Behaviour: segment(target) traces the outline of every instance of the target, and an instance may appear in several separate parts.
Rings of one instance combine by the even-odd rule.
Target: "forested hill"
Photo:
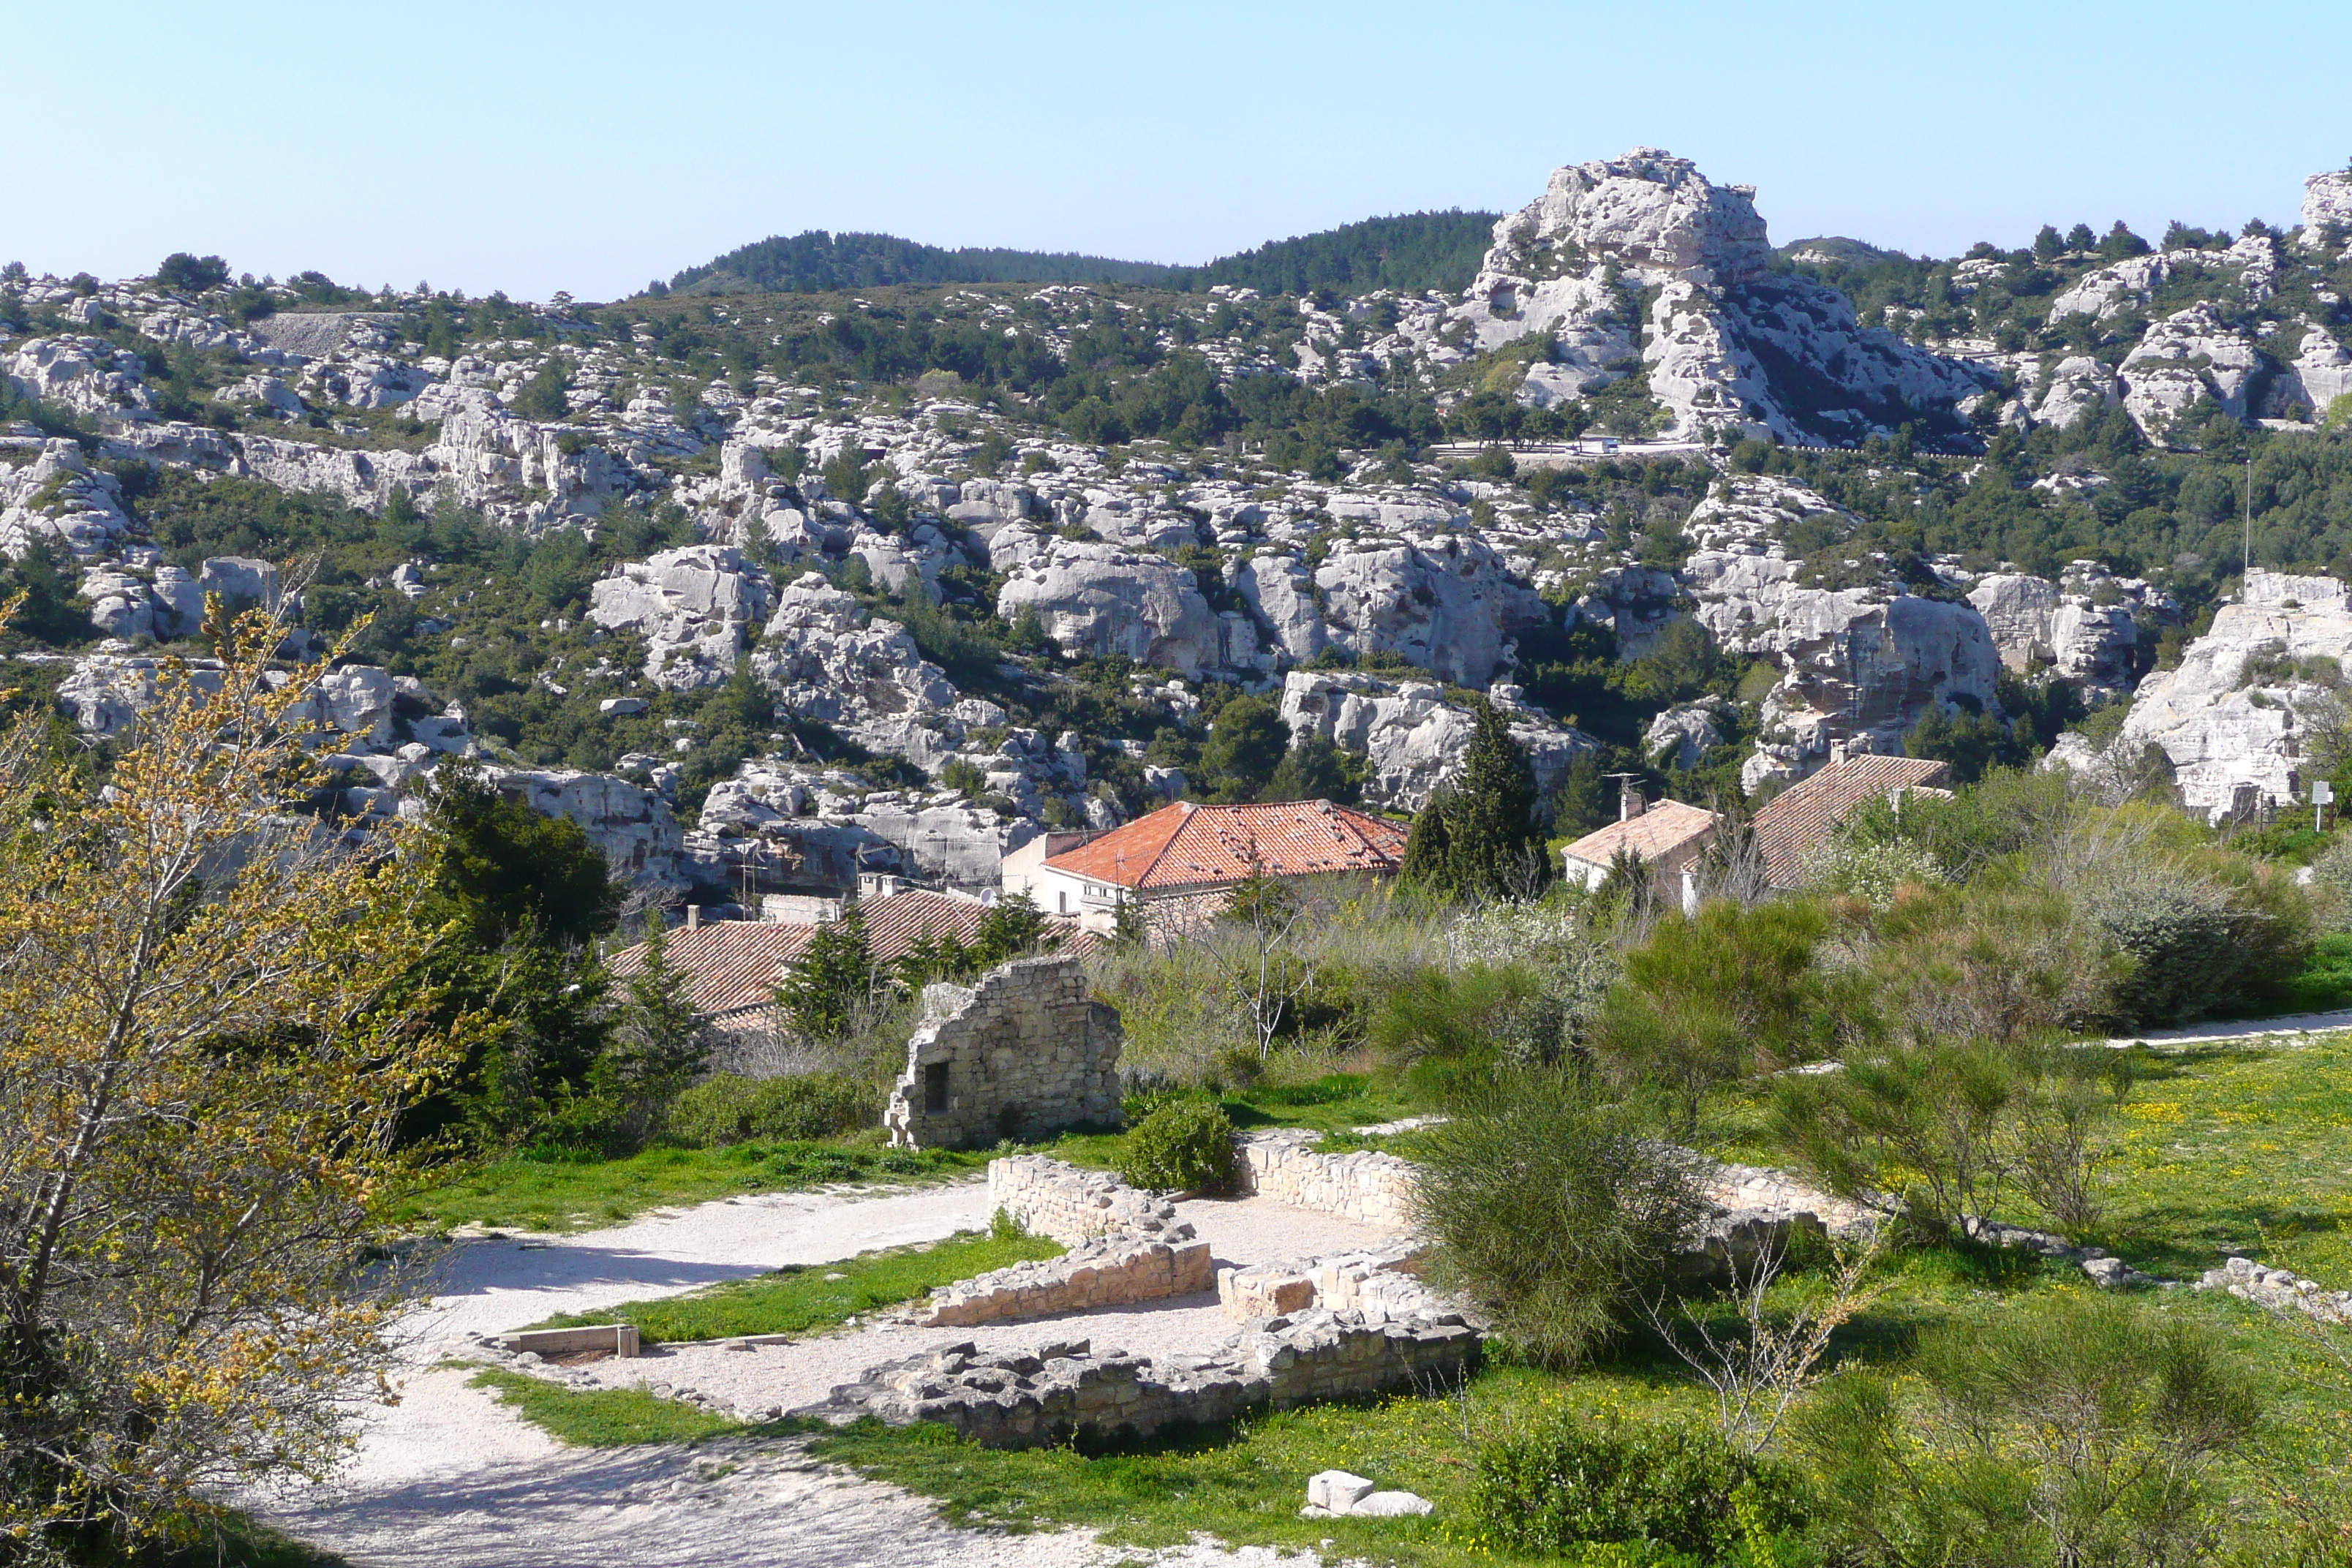
[[[1469,285],[1490,242],[1497,214],[1451,209],[1372,218],[1318,233],[1269,243],[1181,273],[1176,286],[1194,289],[1219,284],[1246,286],[1265,294],[1360,293],[1385,288],[1415,294],[1432,289],[1455,294]]]
[[[814,292],[908,284],[925,285],[990,282],[1117,282],[1166,284],[1176,268],[1070,253],[1040,253],[997,248],[965,247],[952,250],[887,235],[811,230],[790,237],[772,237],[676,274],[667,286],[656,284],[652,293]]]
[[[1243,285],[1267,294],[1358,294],[1379,289],[1457,292],[1470,282],[1491,237],[1496,214],[1447,210],[1373,218],[1321,232],[1273,242],[1192,268],[1085,255],[969,247],[951,250],[887,235],[809,231],[790,237],[772,237],[678,273],[650,293],[814,292],[889,286],[993,282],[1122,282],[1194,291],[1219,284]]]

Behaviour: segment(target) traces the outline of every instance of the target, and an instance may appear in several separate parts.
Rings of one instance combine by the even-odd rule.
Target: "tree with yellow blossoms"
[[[233,620],[215,610],[218,661],[167,662],[103,788],[91,785],[37,714],[0,739],[0,1528],[20,1559],[140,1539],[203,1518],[223,1489],[263,1477],[321,1476],[348,1447],[354,1415],[388,1393],[382,1375],[400,1312],[391,1277],[371,1256],[370,1198],[399,1173],[394,1122],[454,1058],[453,1040],[419,1022],[429,998],[410,977],[435,934],[420,921],[428,858],[402,828],[356,838],[304,807],[317,784],[303,715],[324,663],[288,670],[271,660],[285,627],[258,612]]]

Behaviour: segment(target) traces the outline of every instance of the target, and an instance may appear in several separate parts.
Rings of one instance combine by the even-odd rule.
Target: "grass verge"
[[[921,1184],[984,1170],[989,1155],[940,1150],[912,1152],[848,1142],[740,1143],[717,1149],[656,1148],[624,1159],[576,1163],[509,1158],[465,1169],[395,1199],[387,1211],[391,1223],[405,1229],[446,1230],[467,1225],[560,1233],[616,1224],[652,1207],[689,1205],[748,1194],[803,1189],[842,1183]]]
[[[730,1282],[679,1296],[622,1304],[592,1313],[558,1315],[532,1327],[561,1328],[621,1322],[635,1323],[646,1343],[693,1342],[753,1334],[803,1333],[833,1326],[875,1308],[913,1300],[940,1286],[1019,1262],[1059,1256],[1065,1248],[1045,1238],[965,1232],[943,1241],[878,1250],[833,1263],[788,1267],[753,1279]]]
[[[495,1391],[500,1402],[565,1445],[595,1447],[697,1441],[744,1431],[742,1425],[680,1402],[661,1398],[641,1388],[583,1391],[517,1373],[492,1369],[477,1372],[468,1385]]]

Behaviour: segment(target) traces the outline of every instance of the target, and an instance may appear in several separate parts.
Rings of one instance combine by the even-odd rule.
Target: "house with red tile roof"
[[[1670,798],[1646,804],[1639,789],[1629,783],[1621,796],[1621,819],[1568,845],[1562,851],[1563,879],[1590,889],[1601,886],[1620,856],[1628,853],[1649,868],[1661,889],[1679,896],[1686,910],[1696,903],[1696,888],[1691,877],[1700,858],[1715,842],[1720,823],[1717,813]]]
[[[1148,904],[1221,891],[1256,871],[1284,879],[1389,877],[1401,866],[1407,832],[1403,825],[1324,800],[1303,802],[1225,805],[1178,803],[1009,871],[1008,889],[1015,878],[1047,915],[1068,915],[1097,930],[1108,930],[1122,901]]]
[[[1949,770],[1945,763],[1930,760],[1872,754],[1848,755],[1841,744],[1827,765],[1781,792],[1755,813],[1750,827],[1764,861],[1769,886],[1790,890],[1802,886],[1808,861],[1857,808],[1873,800],[1892,796],[1899,804],[1907,794],[1948,796]]]
[[[818,923],[759,921],[701,921],[691,909],[688,925],[667,934],[666,962],[688,976],[691,1003],[724,1030],[762,1029],[772,1026],[770,1013],[776,986],[818,929]],[[988,903],[967,894],[912,889],[857,902],[870,953],[877,965],[887,966],[921,945],[950,942],[969,945],[976,937]],[[1048,921],[1049,934],[1063,939],[1057,951],[1083,952],[1098,939],[1070,922]],[[615,954],[607,964],[614,974],[625,979],[642,971],[647,949],[642,942]]]

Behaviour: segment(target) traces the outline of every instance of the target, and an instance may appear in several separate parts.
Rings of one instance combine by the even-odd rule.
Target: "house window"
[[[926,1065],[924,1071],[924,1110],[927,1114],[944,1114],[949,1109],[950,1064],[946,1061]]]
[[[1064,889],[1057,891],[1058,912],[1066,916],[1068,912],[1067,905],[1068,901],[1067,889]]]

